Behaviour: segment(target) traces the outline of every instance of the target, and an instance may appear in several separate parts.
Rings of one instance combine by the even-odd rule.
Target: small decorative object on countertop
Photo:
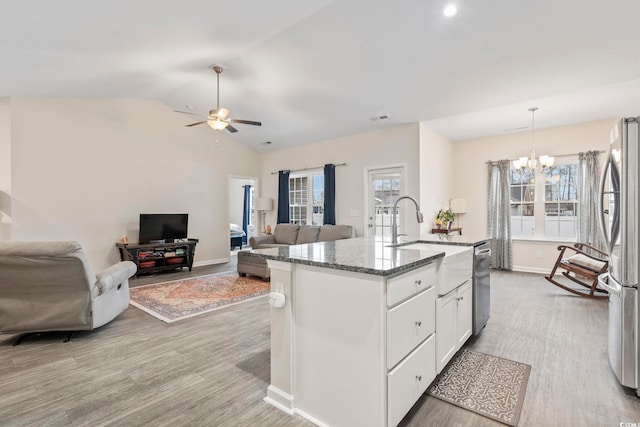
[[[120,239],[120,243],[124,244],[128,244],[128,239],[127,235],[122,235]]]

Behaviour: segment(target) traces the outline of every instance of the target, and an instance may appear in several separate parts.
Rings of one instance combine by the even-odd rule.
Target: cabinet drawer
[[[435,286],[437,281],[436,270],[436,263],[432,262],[426,266],[420,268],[390,279],[387,282],[387,306],[392,306],[424,290]]]
[[[387,369],[391,369],[395,365],[425,339],[435,331],[435,299],[436,289],[432,287],[388,311],[387,320]]]
[[[388,374],[388,426],[396,426],[425,391],[436,375],[435,370],[435,336],[432,336],[422,344],[407,358]]]

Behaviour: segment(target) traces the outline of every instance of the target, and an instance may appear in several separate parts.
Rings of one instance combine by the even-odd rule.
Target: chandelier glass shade
[[[521,157],[518,159],[513,161],[513,167],[516,169],[530,169],[540,173],[543,173],[553,166],[554,162],[554,157],[543,155],[537,157],[535,149],[535,112],[539,107],[532,107],[528,109],[532,114],[532,123],[531,130],[532,147],[528,157]],[[539,164],[540,168],[537,168]]]

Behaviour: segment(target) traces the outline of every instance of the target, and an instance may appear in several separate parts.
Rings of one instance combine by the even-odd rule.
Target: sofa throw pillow
[[[297,236],[296,244],[300,244],[313,243],[318,241],[318,237],[320,230],[319,226],[304,225],[299,228]]]
[[[273,233],[276,243],[281,244],[295,245],[298,233],[299,225],[295,224],[277,224]]]
[[[348,225],[323,225],[320,230],[318,238],[318,242],[326,241],[330,241],[342,239],[351,238],[352,236],[352,226]]]

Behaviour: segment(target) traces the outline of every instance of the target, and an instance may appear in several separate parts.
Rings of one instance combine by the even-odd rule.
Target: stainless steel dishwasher
[[[487,322],[490,316],[490,263],[491,251],[489,242],[484,242],[474,247],[473,272],[472,276],[473,284],[473,334],[478,335]]]

